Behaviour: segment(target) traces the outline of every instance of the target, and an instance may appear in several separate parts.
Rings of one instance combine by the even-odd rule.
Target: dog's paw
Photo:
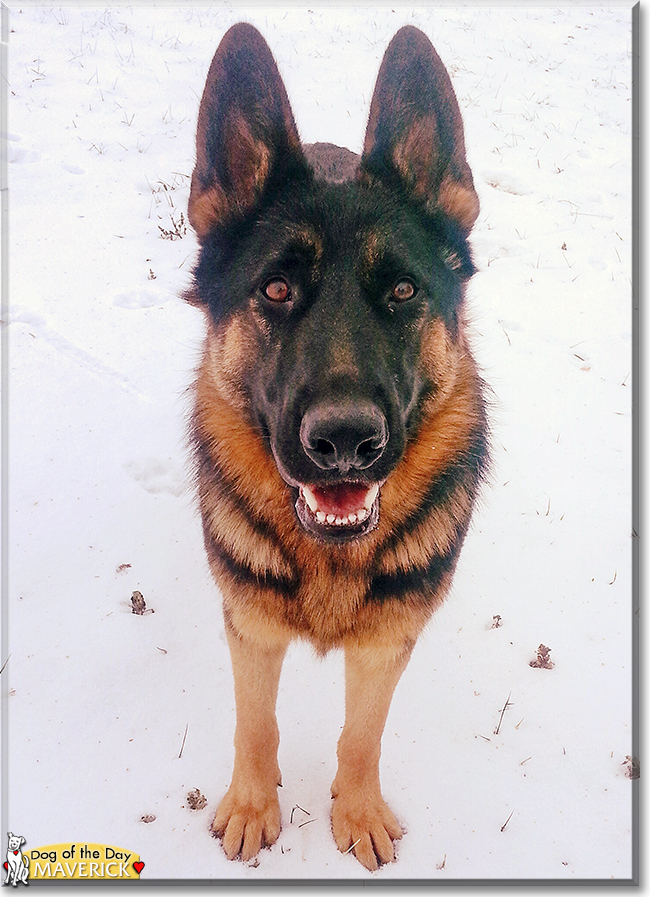
[[[373,872],[379,865],[394,861],[394,841],[402,837],[403,832],[393,813],[380,795],[360,792],[345,793],[340,791],[334,798],[332,810],[332,829],[335,841],[339,850],[345,853],[351,850],[362,865]]]
[[[221,839],[225,855],[232,860],[240,856],[243,862],[253,859],[262,847],[272,845],[277,839],[281,831],[280,810],[277,794],[260,791],[243,795],[231,786],[218,808],[211,827],[213,834]]]

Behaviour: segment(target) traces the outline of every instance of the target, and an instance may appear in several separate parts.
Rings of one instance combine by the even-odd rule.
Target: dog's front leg
[[[352,847],[358,860],[371,871],[380,865],[394,859],[393,841],[402,837],[401,827],[380,793],[379,764],[382,735],[395,687],[410,657],[412,645],[385,645],[370,643],[346,645],[345,655],[346,677],[346,712],[345,725],[338,743],[338,770],[332,786],[333,803],[332,828],[337,847],[344,853]]]
[[[281,827],[277,787],[282,781],[277,759],[279,735],[275,712],[280,673],[288,642],[283,641],[272,644],[261,644],[234,630],[232,626],[226,625],[234,676],[236,711],[235,756],[234,769],[230,787],[218,808],[212,824],[213,833],[222,838],[223,849],[230,860],[240,856],[245,861],[253,858],[264,845],[271,845],[277,840]]]

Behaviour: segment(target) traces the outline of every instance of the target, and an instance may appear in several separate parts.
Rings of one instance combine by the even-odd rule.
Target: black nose
[[[302,420],[300,431],[301,443],[308,457],[320,468],[326,470],[337,469],[343,476],[354,470],[364,470],[372,466],[383,453],[388,441],[388,425],[383,413],[372,403],[322,403],[308,410]]]

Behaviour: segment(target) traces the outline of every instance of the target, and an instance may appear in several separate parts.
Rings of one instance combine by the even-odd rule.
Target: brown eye
[[[266,283],[262,290],[265,297],[271,301],[280,303],[288,301],[291,297],[291,290],[288,283],[282,278],[274,278]]]
[[[413,283],[407,279],[402,279],[395,284],[392,291],[392,298],[398,302],[405,302],[412,298],[416,293],[416,289]]]

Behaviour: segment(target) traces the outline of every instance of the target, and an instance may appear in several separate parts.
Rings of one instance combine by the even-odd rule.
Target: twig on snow
[[[500,719],[494,732],[495,736],[499,734],[504,715],[506,711],[510,705],[510,701],[511,693],[509,693],[508,697],[501,711]]]

